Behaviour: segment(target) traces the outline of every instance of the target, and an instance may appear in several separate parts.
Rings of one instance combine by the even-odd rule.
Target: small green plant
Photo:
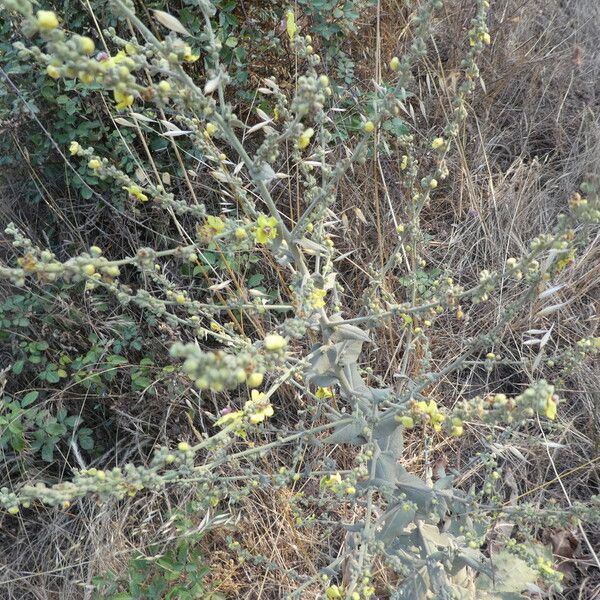
[[[55,450],[60,441],[70,443],[74,441],[84,450],[92,450],[94,446],[91,429],[80,426],[81,418],[76,415],[69,416],[65,409],[61,409],[54,415],[48,410],[36,404],[40,393],[32,390],[20,399],[4,396],[0,408],[0,449],[4,450],[9,447],[16,452],[22,452],[29,448],[40,453],[42,460],[53,463]]]
[[[113,573],[109,573],[94,577],[94,598],[98,600],[196,600],[200,597],[204,600],[225,600],[225,596],[217,591],[207,580],[210,576],[210,567],[205,561],[200,545],[201,535],[196,533],[188,533],[193,528],[189,521],[179,519],[177,525],[178,536],[185,536],[165,545],[149,548],[146,554],[129,560],[125,575],[120,577]]]

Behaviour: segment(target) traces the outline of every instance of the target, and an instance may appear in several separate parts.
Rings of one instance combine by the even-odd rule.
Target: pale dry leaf
[[[157,21],[170,30],[185,36],[191,36],[191,34],[183,25],[177,18],[166,12],[158,10],[153,10],[154,17]]]

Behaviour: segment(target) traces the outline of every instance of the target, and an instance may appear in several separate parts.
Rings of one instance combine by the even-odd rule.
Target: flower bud
[[[276,334],[270,334],[265,337],[264,341],[264,345],[267,351],[275,351],[283,349],[287,345],[287,341],[280,335]]]
[[[39,10],[37,13],[37,25],[39,29],[48,31],[55,29],[58,25],[58,20],[55,13],[53,11]]]

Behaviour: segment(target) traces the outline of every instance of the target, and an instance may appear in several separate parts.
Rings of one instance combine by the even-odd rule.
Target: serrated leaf
[[[451,545],[452,537],[450,535],[440,532],[437,526],[428,523],[424,523],[419,526],[421,536],[422,535],[431,544],[437,547],[446,548]]]
[[[266,183],[268,183],[275,178],[275,173],[272,167],[269,164],[265,163],[261,165],[260,169],[253,171],[252,175],[254,180]]]
[[[399,425],[395,420],[395,415],[391,414],[379,420],[373,429],[373,438],[378,442],[381,449],[389,451],[395,450],[398,456],[399,456],[401,449],[401,441],[399,446],[397,439],[392,440],[391,438],[397,438],[398,432],[402,438],[402,432]]]
[[[429,597],[429,578],[427,569],[424,566],[405,579],[399,586],[393,597],[396,600],[427,600]]]

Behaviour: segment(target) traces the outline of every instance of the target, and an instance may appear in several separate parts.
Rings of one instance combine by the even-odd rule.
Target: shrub
[[[520,431],[545,438],[562,407],[557,388],[541,376],[543,364],[563,382],[570,371],[599,352],[600,339],[591,335],[552,351],[547,349],[553,327],[548,324],[567,304],[558,300],[565,270],[592,246],[600,216],[597,182],[590,176],[549,228],[500,265],[463,274],[434,252],[426,214],[439,208],[438,193],[452,182],[451,167],[459,160],[471,104],[482,87],[479,64],[491,42],[487,0],[473,2],[463,50],[452,84],[439,91],[442,118],[419,130],[415,107],[427,118],[425,90],[435,85],[423,73],[443,2],[424,0],[411,15],[409,48],[390,62],[367,94],[351,96],[349,87],[324,71],[316,37],[305,35],[293,8],[285,13],[286,41],[300,72],[294,82],[265,77],[256,91],[260,104],[243,115],[232,105],[222,46],[237,48],[228,29],[231,5],[198,0],[196,17],[182,21],[163,10],[137,15],[131,2],[115,0],[113,23],[98,40],[69,31],[60,14],[35,9],[29,0],[3,0],[1,6],[25,40],[14,43],[18,56],[73,93],[58,104],[81,119],[96,101],[106,105],[115,129],[98,147],[91,136],[68,119],[59,148],[74,178],[77,198],[99,197],[131,232],[121,245],[97,229],[80,252],[49,248],[13,222],[5,229],[17,254],[15,263],[0,267],[0,276],[22,290],[3,310],[33,302],[35,289],[45,289],[74,303],[83,296],[100,313],[119,314],[119,322],[99,326],[118,335],[92,334],[80,319],[75,353],[31,330],[19,346],[17,377],[29,362],[38,380],[60,387],[63,380],[105,398],[118,379],[132,397],[158,405],[157,428],[173,406],[185,405],[191,429],[178,444],[164,431],[162,446],[111,468],[93,448],[90,426],[69,434],[80,464],[69,478],[59,472],[0,491],[0,504],[11,516],[46,505],[72,510],[91,495],[105,502],[161,493],[167,485],[192,488],[194,513],[208,516],[216,509],[244,519],[259,493],[265,506],[277,506],[290,529],[319,541],[311,551],[312,569],[284,568],[265,552],[245,546],[218,523],[208,531],[237,563],[286,576],[280,596],[340,598],[508,598],[535,589],[560,590],[562,577],[550,552],[535,536],[536,528],[568,523],[579,528],[591,551],[582,523],[598,521],[599,498],[540,508],[529,502],[505,502],[502,487],[504,454]],[[380,171],[383,157],[393,167],[401,200],[396,206],[385,189],[391,220],[385,223],[378,193],[373,203],[376,237],[359,285],[351,286],[346,265],[353,251],[340,234],[348,217],[335,211],[340,186],[371,165]],[[462,396],[447,381],[468,371],[489,374],[506,367],[522,376],[522,389],[504,393],[485,385],[480,393]],[[449,473],[428,457],[432,441],[441,440],[448,453],[480,426],[489,432],[461,466]],[[204,589],[204,571],[189,570],[189,545],[166,551],[157,563],[198,578],[177,590],[178,597]],[[25,449],[24,421],[42,408],[27,408],[38,395],[10,401],[10,444],[17,454]],[[538,324],[520,356],[506,356],[498,350],[514,322],[525,315]],[[157,575],[144,558],[130,569],[131,579],[167,594],[169,576]],[[44,426],[55,446],[79,421],[62,412]],[[458,353],[440,362],[437,348],[443,329],[455,329],[462,339]],[[371,351],[390,334],[400,354],[374,369]],[[424,453],[421,478],[400,462],[416,446]],[[520,534],[497,542],[496,527],[507,520]],[[18,308],[10,327],[32,327],[26,310]],[[338,6],[339,18],[356,19],[351,2]],[[331,3],[301,3],[312,17]],[[318,22],[315,31],[324,38],[338,31]],[[474,469],[482,475],[477,485],[463,485]],[[220,33],[214,33],[218,7]]]

